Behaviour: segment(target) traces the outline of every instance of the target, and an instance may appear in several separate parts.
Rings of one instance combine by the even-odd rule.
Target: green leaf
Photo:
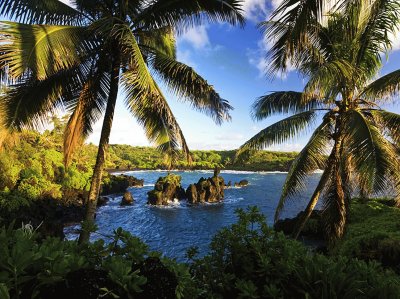
[[[0,283],[0,298],[5,299],[10,299],[10,298],[7,286],[3,283]]]

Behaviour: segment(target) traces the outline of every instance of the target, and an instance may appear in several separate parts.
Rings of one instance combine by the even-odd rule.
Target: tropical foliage
[[[229,111],[232,107],[200,76],[190,67],[176,60],[175,34],[194,24],[212,21],[227,22],[234,25],[243,23],[239,0],[180,1],[144,1],[108,0],[92,1],[74,0],[71,7],[57,0],[36,1],[16,0],[4,0],[0,5],[0,14],[18,22],[1,21],[0,26],[0,59],[1,75],[9,87],[1,99],[4,125],[8,130],[41,125],[46,114],[65,107],[71,114],[65,133],[64,146],[64,158],[67,166],[75,150],[92,131],[93,125],[104,113],[104,118],[96,163],[94,168],[89,195],[86,221],[93,221],[102,177],[118,92],[121,86],[124,93],[126,107],[144,128],[149,139],[157,144],[160,149],[168,153],[172,163],[179,147],[190,160],[189,150],[182,132],[155,78],[160,79],[175,95],[191,104],[194,109],[207,113],[218,123],[230,118]],[[81,236],[81,242],[87,241],[89,236],[84,231]]]
[[[264,218],[256,208],[251,208],[246,212],[241,210],[237,211],[239,219],[237,223],[220,231],[213,239],[211,245],[211,252],[202,258],[196,258],[196,249],[188,250],[189,263],[179,263],[174,260],[160,256],[158,252],[151,252],[145,244],[122,229],[118,229],[105,239],[82,245],[74,241],[62,241],[56,238],[41,239],[36,230],[27,224],[18,229],[0,227],[0,292],[1,298],[88,298],[278,298],[398,298],[400,291],[400,278],[391,271],[383,269],[379,264],[344,258],[332,258],[312,253],[301,244],[269,229]]]
[[[235,160],[236,150],[227,151],[205,150],[191,150],[192,162],[189,164],[183,155],[179,155],[174,168],[181,169],[215,169],[216,167],[224,169],[235,170],[260,171],[287,171],[291,163],[297,154],[296,152],[255,151],[240,160]],[[120,169],[162,169],[167,167],[164,155],[155,148],[149,147],[134,147],[127,145],[110,145],[110,152],[116,160],[109,160],[109,165],[113,164]]]
[[[383,271],[389,276],[387,281],[378,263],[366,263],[342,257],[335,259],[320,255],[310,253],[301,243],[288,239],[280,233],[276,233],[268,227],[262,214],[255,208],[249,208],[249,211],[238,210],[237,214],[239,219],[237,223],[218,232],[211,242],[211,253],[200,259],[193,258],[192,273],[199,287],[203,289],[203,294],[213,294],[212,298],[373,298],[377,297],[394,298],[399,295],[399,290],[396,284],[398,277],[389,271]]]
[[[391,268],[398,274],[400,274],[400,234],[398,228],[400,224],[400,212],[398,208],[394,206],[395,202],[386,198],[370,200],[366,202],[360,199],[354,200],[350,206],[348,227],[344,236],[330,251],[330,255],[345,256],[367,261],[373,260],[378,261],[385,267]]]
[[[339,8],[335,7],[327,13],[323,13],[323,1],[285,1],[279,9],[274,13],[272,21],[261,24],[268,38],[272,39],[276,42],[267,55],[271,59],[270,74],[285,70],[290,62],[308,81],[302,92],[290,91],[277,92],[260,97],[253,106],[254,118],[260,120],[275,114],[295,114],[262,130],[241,147],[241,152],[251,149],[258,149],[286,141],[311,128],[323,117],[310,139],[290,168],[276,212],[275,221],[279,218],[280,213],[287,203],[294,198],[305,186],[305,177],[322,165],[324,170],[319,183],[306,209],[305,217],[299,225],[297,236],[321,196],[327,233],[333,240],[343,235],[350,200],[353,193],[359,191],[362,196],[385,191],[391,186],[398,195],[400,184],[400,167],[398,155],[400,115],[383,110],[380,105],[389,99],[384,96],[396,93],[399,82],[391,74],[391,81],[386,78],[371,82],[377,74],[382,64],[382,53],[389,50],[392,42],[390,37],[400,26],[400,5],[398,1],[359,1],[342,1]]]

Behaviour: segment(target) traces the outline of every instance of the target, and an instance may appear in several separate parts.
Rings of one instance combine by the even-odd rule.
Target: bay
[[[172,204],[168,206],[156,207],[147,205],[147,192],[154,188],[154,184],[160,176],[168,175],[166,171],[134,171],[124,173],[144,180],[144,188],[129,188],[136,202],[132,206],[120,207],[121,196],[112,197],[108,204],[99,208],[97,212],[96,223],[99,229],[92,237],[93,240],[100,238],[107,239],[116,228],[121,227],[139,238],[149,245],[152,250],[160,251],[167,256],[183,260],[187,249],[192,246],[198,247],[200,254],[206,254],[212,237],[220,229],[236,222],[235,210],[239,208],[245,209],[250,206],[257,206],[266,217],[268,223],[272,226],[275,211],[287,173],[275,172],[260,172],[222,171],[221,175],[225,181],[238,182],[244,179],[249,181],[249,185],[241,188],[230,188],[225,190],[225,199],[222,203],[210,204],[190,205],[183,201]],[[305,190],[298,196],[289,201],[282,214],[282,218],[295,216],[305,206],[317,184],[320,174],[316,173],[310,176],[305,183]],[[186,189],[190,184],[195,183],[202,177],[209,177],[213,176],[213,171],[174,171],[173,173],[182,176],[182,186]],[[77,238],[76,231],[79,227],[74,226],[65,228],[66,238],[71,239]]]

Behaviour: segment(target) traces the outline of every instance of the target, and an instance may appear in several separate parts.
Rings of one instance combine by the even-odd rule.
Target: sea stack
[[[217,167],[214,172],[214,176],[210,178],[204,179],[206,178],[201,178],[198,183],[189,185],[186,191],[186,197],[188,198],[188,202],[192,204],[209,202],[207,203],[213,203],[222,201],[224,198],[224,193],[225,183],[223,178],[219,175],[220,171]]]
[[[172,202],[176,199],[180,200],[185,198],[185,192],[181,185],[181,177],[173,174],[169,174],[165,177],[160,177],[157,181],[155,185],[154,190],[148,192],[148,204],[155,205],[167,205]]]

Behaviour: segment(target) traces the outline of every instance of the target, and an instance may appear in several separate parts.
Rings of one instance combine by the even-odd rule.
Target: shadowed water
[[[163,252],[165,255],[182,260],[187,249],[192,246],[197,246],[202,254],[206,253],[212,236],[221,228],[236,222],[235,210],[239,208],[245,209],[249,206],[258,206],[267,219],[268,223],[272,225],[275,210],[280,196],[283,184],[287,174],[268,172],[263,173],[222,171],[221,175],[225,180],[233,183],[245,179],[249,181],[248,187],[225,189],[225,202],[214,204],[204,204],[192,206],[183,201],[167,207],[154,207],[147,205],[147,192],[154,188],[154,184],[160,176],[165,176],[168,172],[156,171],[136,171],[125,173],[144,180],[144,188],[129,188],[136,202],[132,206],[120,207],[121,196],[112,198],[106,206],[100,207],[97,213],[96,222],[99,228],[98,233],[93,235],[94,239],[110,235],[114,229],[121,227],[141,239],[149,245],[151,249]],[[289,202],[282,214],[282,218],[295,216],[306,204],[316,186],[320,174],[313,174],[306,184],[307,188],[302,194]],[[186,189],[189,184],[197,182],[201,177],[209,177],[213,175],[212,171],[194,171],[192,172],[174,172],[182,177],[182,186]],[[76,238],[76,227],[69,227],[65,229],[67,238],[72,239]]]

